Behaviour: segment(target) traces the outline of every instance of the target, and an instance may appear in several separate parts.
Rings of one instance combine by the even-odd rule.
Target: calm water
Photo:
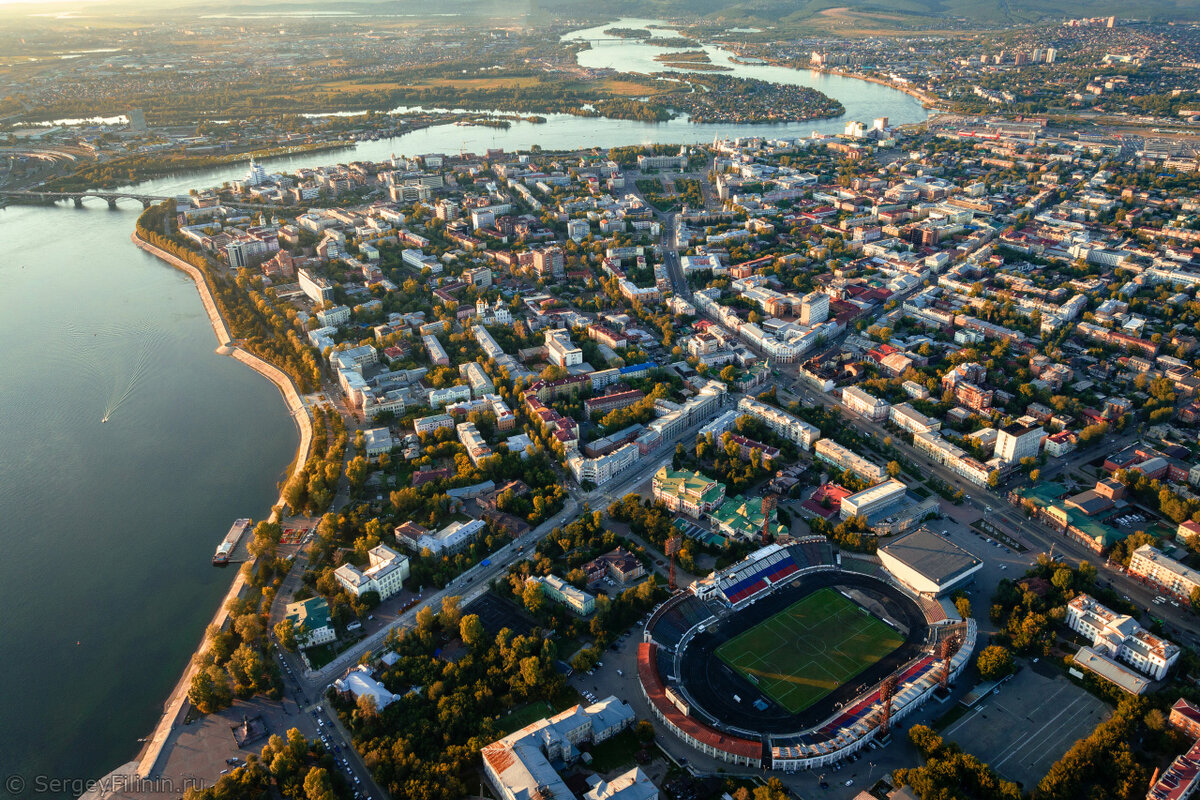
[[[127,239],[138,211],[111,212],[102,204],[81,210],[14,207],[0,212],[0,238],[7,244],[0,265],[5,312],[0,318],[4,372],[0,387],[0,579],[5,599],[0,628],[0,766],[25,778],[29,797],[37,776],[95,778],[134,756],[233,575],[209,566],[211,553],[236,516],[264,517],[276,495],[275,482],[294,454],[298,436],[275,387],[237,362],[214,353],[215,339],[190,280],[133,247]]]
[[[230,581],[231,573],[208,566],[212,551],[235,517],[266,515],[283,470],[293,456],[298,437],[275,388],[250,370],[213,352],[215,341],[192,284],[183,276],[133,247],[128,238],[139,210],[133,203],[113,213],[100,201],[88,201],[84,209],[14,207],[0,211],[0,296],[5,300],[0,331],[5,370],[0,389],[0,584],[7,591],[0,626],[0,777],[19,773],[31,788],[37,776],[94,779],[135,756]],[[711,141],[716,134],[797,136],[842,130],[843,121],[733,127],[672,122],[657,124],[555,115],[546,124],[517,123],[507,130],[445,125],[344,150],[273,160],[272,171],[401,154],[480,152],[489,147],[562,149]],[[927,114],[914,99],[886,87],[783,69],[781,79],[815,85],[845,103],[848,118],[891,117],[893,125],[921,121]],[[243,176],[244,165],[145,182],[137,188],[151,194],[173,194]]]

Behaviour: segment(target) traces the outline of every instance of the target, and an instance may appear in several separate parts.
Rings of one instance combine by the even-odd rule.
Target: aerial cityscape
[[[1200,795],[1200,7],[1189,0],[913,1],[895,4],[709,0],[483,2],[0,0],[0,226],[7,372],[0,384],[0,574],[8,603],[0,619],[0,750],[4,797],[139,800],[1183,800]]]

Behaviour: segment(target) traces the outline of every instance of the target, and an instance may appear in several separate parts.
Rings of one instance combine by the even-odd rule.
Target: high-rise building
[[[1014,423],[1006,426],[998,432],[995,451],[996,457],[1006,464],[1015,464],[1027,457],[1038,457],[1044,432],[1040,427],[1028,427]]]

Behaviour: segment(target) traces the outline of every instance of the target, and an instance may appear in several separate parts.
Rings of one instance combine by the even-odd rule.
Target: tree
[[[296,652],[298,646],[294,621],[290,619],[285,619],[274,625],[274,634],[280,645],[290,652]]]
[[[486,633],[478,615],[474,614],[468,614],[460,620],[459,628],[460,636],[465,644],[472,649],[487,642]]]
[[[369,462],[363,455],[356,456],[347,463],[345,473],[352,489],[359,489],[364,484],[369,471]]]
[[[1051,583],[1061,591],[1065,593],[1071,589],[1074,577],[1072,570],[1064,567],[1059,569],[1054,572],[1051,578]]]
[[[462,615],[459,596],[447,596],[442,599],[439,621],[443,630],[452,631],[459,626]]]
[[[304,779],[303,787],[306,800],[337,800],[327,770],[323,768],[314,766],[310,768]]]
[[[376,699],[373,695],[367,694],[363,694],[356,699],[356,706],[358,711],[362,718],[369,719],[376,717],[378,714],[378,707]]]
[[[199,670],[193,677],[188,692],[188,699],[201,713],[208,714],[226,707],[232,703],[233,695],[228,676],[224,670],[213,663]]]
[[[1196,587],[1192,589],[1189,599],[1193,610],[1200,614],[1200,587]]]
[[[526,609],[532,613],[536,613],[542,609],[545,602],[542,585],[539,581],[529,580],[526,583],[522,593],[522,598]]]
[[[942,746],[942,738],[931,728],[922,724],[914,724],[909,730],[909,738],[911,742],[923,756],[927,758]]]
[[[964,595],[954,599],[955,606],[961,617],[965,620],[971,618],[971,604],[969,599]]]
[[[981,676],[985,680],[998,680],[1014,672],[1014,664],[1011,652],[1006,648],[1000,645],[989,645],[978,656],[977,667]]]
[[[893,478],[897,478],[901,473],[901,467],[899,463],[893,460],[886,465],[886,470],[888,475]]]

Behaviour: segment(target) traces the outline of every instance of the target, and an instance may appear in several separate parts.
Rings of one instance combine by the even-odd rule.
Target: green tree
[[[304,795],[307,800],[337,800],[327,770],[323,768],[314,766],[310,768],[304,779]]]

